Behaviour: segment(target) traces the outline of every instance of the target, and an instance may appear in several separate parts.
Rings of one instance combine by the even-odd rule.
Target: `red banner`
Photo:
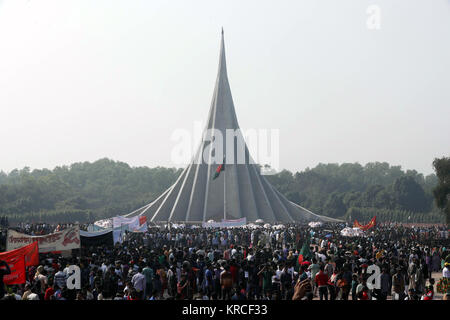
[[[15,255],[17,256],[13,256],[6,258],[8,259],[4,259],[9,266],[11,273],[7,275],[4,275],[3,280],[4,284],[7,285],[22,284],[26,282],[25,258],[25,256],[23,255]],[[1,267],[4,268],[6,267]]]
[[[376,217],[375,215],[367,225],[362,225],[355,219],[354,223],[354,227],[355,227],[359,228],[364,231],[368,230],[376,225]]]
[[[39,253],[38,242],[36,241],[26,246],[13,250],[6,252],[0,253],[0,260],[2,260],[9,261],[7,260],[18,256],[24,256],[25,260],[25,265],[26,267],[30,266],[39,265]]]

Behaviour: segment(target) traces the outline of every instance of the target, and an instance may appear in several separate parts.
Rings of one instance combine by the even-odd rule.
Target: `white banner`
[[[202,223],[202,226],[205,228],[218,228],[237,227],[241,227],[246,225],[246,219],[244,216],[244,218],[232,220],[228,220],[222,219],[222,222],[206,222]]]
[[[133,231],[137,229],[139,229],[140,224],[139,221],[139,216],[128,218],[122,216],[118,216],[113,218],[113,228],[115,229],[119,228],[123,231],[127,230],[128,231]]]
[[[147,232],[147,225],[146,218],[143,214],[142,216],[138,216],[130,218],[128,218],[121,216],[117,216],[112,218],[113,224],[113,233],[114,243],[120,242],[121,244],[123,241],[123,236],[125,235],[125,231],[132,232]]]
[[[8,230],[7,241],[7,251],[13,250],[22,247],[31,243],[38,240],[39,252],[42,253],[54,251],[62,251],[80,248],[80,233],[79,226],[75,226],[59,232],[41,236],[31,236],[26,234],[20,233],[11,229]]]
[[[94,225],[103,229],[108,229],[113,227],[113,219],[105,219],[101,220],[94,222]],[[94,232],[96,228],[94,226],[93,228]]]

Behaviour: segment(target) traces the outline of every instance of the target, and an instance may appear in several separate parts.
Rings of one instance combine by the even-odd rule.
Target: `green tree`
[[[347,210],[347,208],[344,203],[343,200],[344,195],[337,192],[332,192],[328,197],[327,201],[325,202],[323,212],[328,216],[335,218],[339,218],[344,216]]]
[[[439,183],[434,189],[433,192],[437,207],[443,211],[445,219],[448,224],[450,221],[450,157],[444,157],[439,159],[437,157],[433,162],[433,166],[435,170]]]
[[[396,204],[397,209],[404,209],[409,211],[418,212],[424,212],[430,209],[430,203],[423,189],[417,182],[414,177],[410,176],[405,176],[396,179],[392,186],[392,196]]]

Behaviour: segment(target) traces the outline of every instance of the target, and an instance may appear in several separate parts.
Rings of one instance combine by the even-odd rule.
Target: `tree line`
[[[94,162],[75,163],[69,166],[61,166],[53,169],[31,170],[27,167],[20,170],[14,170],[9,173],[0,172],[0,216],[8,217],[9,223],[26,222],[89,222],[130,212],[152,201],[173,184],[181,172],[181,169],[158,167],[154,168],[142,167],[132,167],[125,163],[104,158]],[[443,182],[448,181],[448,163],[450,158],[435,159],[434,164],[437,174],[424,175],[414,170],[402,170],[400,166],[392,166],[385,162],[368,163],[364,166],[357,163],[331,164],[319,164],[314,168],[295,173],[285,170],[277,174],[265,176],[273,185],[290,200],[318,214],[352,221],[357,218],[362,224],[377,215],[377,221],[414,222],[444,222],[442,211],[447,212],[448,186]]]
[[[330,164],[319,164],[314,168],[295,173],[285,170],[276,175],[267,176],[268,180],[290,200],[303,206],[316,213],[349,221],[356,219],[361,222],[366,222],[376,215],[377,221],[412,222],[420,222],[439,223],[445,221],[445,217],[434,199],[434,191],[444,177],[433,174],[425,176],[415,170],[402,170],[400,166],[392,166],[385,162],[372,162],[363,166],[358,163]],[[449,161],[448,158],[442,158],[435,161]]]
[[[7,216],[10,223],[21,222],[37,222],[41,221],[52,222],[88,222],[130,212],[148,203],[171,185],[182,171],[178,169],[158,167],[154,168],[142,167],[130,167],[127,163],[104,159],[93,162],[75,163],[69,166],[61,166],[51,170],[45,169],[32,171],[28,168],[12,171],[8,174],[0,171],[0,216]]]

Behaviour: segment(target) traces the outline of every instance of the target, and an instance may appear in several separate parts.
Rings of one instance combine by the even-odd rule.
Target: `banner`
[[[113,224],[112,222],[113,228],[113,238],[114,244],[118,242],[122,243],[126,231],[131,232],[147,232],[147,220],[145,215],[138,216],[129,218],[121,216],[117,216],[112,218]]]
[[[138,216],[130,218],[122,217],[123,216],[118,216],[113,218],[113,229],[116,230],[135,232],[142,232],[147,231],[147,221],[146,216]]]
[[[26,246],[14,250],[1,253],[0,254],[0,260],[4,260],[7,261],[7,260],[17,256],[24,256],[25,260],[25,265],[26,267],[39,265],[39,253],[38,242],[36,241]]]
[[[137,229],[139,229],[140,223],[140,216],[139,216],[128,218],[122,216],[118,216],[113,218],[113,227],[114,229],[119,228],[123,231],[127,230],[128,231],[133,231]]]
[[[31,236],[26,234],[20,233],[11,229],[8,230],[7,241],[7,249],[8,251],[20,248],[35,241],[39,242],[38,243],[39,249],[39,253],[43,253],[47,252],[68,250],[80,248],[80,237],[79,226],[75,226],[59,232],[41,236]]]
[[[246,219],[245,217],[240,219],[230,220],[222,219],[222,222],[206,222],[202,223],[202,226],[205,228],[218,228],[237,227],[241,227],[246,225]]]
[[[86,247],[95,246],[99,246],[103,245],[108,246],[112,246],[114,245],[113,238],[113,230],[108,230],[96,232],[88,232],[80,230],[80,234],[81,246]]]

